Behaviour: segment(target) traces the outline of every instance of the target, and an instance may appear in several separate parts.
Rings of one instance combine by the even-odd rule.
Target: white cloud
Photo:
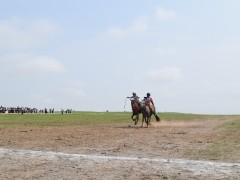
[[[4,64],[5,63],[7,63],[17,61],[22,61],[30,57],[26,56],[26,54],[21,53],[17,53],[15,54],[8,54],[1,56],[0,57],[0,62]]]
[[[107,32],[107,34],[111,36],[111,37],[122,38],[127,36],[127,33],[123,30],[117,27],[110,27]]]
[[[158,7],[155,14],[157,18],[158,19],[162,21],[175,20],[176,18],[176,13],[174,11],[163,9],[165,8],[159,7]]]
[[[172,48],[167,48],[159,47],[155,47],[153,50],[154,53],[157,54],[174,54],[175,52],[176,51]]]
[[[29,30],[33,32],[34,33],[41,35],[47,36],[51,35],[55,33],[57,29],[57,25],[53,23],[46,19],[40,19],[33,21],[29,23]]]
[[[63,89],[63,91],[64,95],[69,97],[78,98],[85,96],[85,93],[79,88],[74,87],[71,87]]]
[[[231,82],[228,82],[226,85],[227,89],[237,89],[237,91],[240,87],[240,81],[235,81]]]
[[[65,69],[63,65],[60,62],[53,58],[47,57],[39,57],[30,62],[25,62],[27,63],[23,64],[21,68],[27,72],[32,72],[40,74],[51,73],[60,73],[65,71]]]
[[[18,55],[16,55],[0,57],[0,61],[2,61],[2,64],[3,70],[0,71],[0,73],[2,77],[16,76],[35,76],[42,75],[50,73],[61,73],[66,71],[66,70],[63,64],[55,59],[50,57],[35,57],[37,58],[32,57],[22,54]]]
[[[131,36],[142,35],[147,32],[148,32],[149,26],[149,18],[146,16],[141,16],[132,21],[132,22],[128,27],[124,28],[115,26],[111,27],[107,30],[107,34],[112,37],[118,38],[122,38]],[[155,16],[158,20],[165,21],[175,20],[176,18],[177,17],[175,12],[170,10],[165,9],[161,7],[158,7],[156,11]]]
[[[129,26],[130,27],[125,28],[115,27],[111,27],[107,30],[107,34],[111,36],[112,37],[121,38],[136,35],[141,35],[147,32],[148,30],[148,18],[146,17],[141,16],[134,20]]]
[[[152,70],[145,74],[145,78],[148,80],[157,80],[172,81],[176,81],[180,80],[184,78],[184,75],[179,68],[173,67],[167,67],[169,68],[165,68],[156,70]]]
[[[29,21],[24,21],[20,19],[14,18],[7,20],[0,20],[0,49],[9,50],[22,50],[26,49],[31,48],[38,45],[44,41],[42,40],[46,40],[50,37],[56,33],[57,28],[56,24],[53,23],[46,19],[40,19]]]
[[[144,16],[140,17],[133,21],[131,25],[128,30],[130,34],[140,34],[140,35],[145,33],[146,31],[147,33],[148,27],[148,18],[146,17],[142,17]]]

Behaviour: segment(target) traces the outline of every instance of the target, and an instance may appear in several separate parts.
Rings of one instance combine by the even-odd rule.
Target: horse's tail
[[[156,121],[159,122],[162,120],[157,116],[159,115],[155,115]]]

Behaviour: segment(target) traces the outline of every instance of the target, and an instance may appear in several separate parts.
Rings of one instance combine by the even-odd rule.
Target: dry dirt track
[[[240,179],[240,156],[232,157],[224,156],[211,159],[202,159],[198,152],[214,142],[218,134],[216,128],[218,125],[233,119],[224,119],[206,120],[202,121],[198,120],[189,123],[185,122],[161,122],[160,124],[154,123],[152,127],[148,128],[142,128],[125,124],[116,124],[104,126],[80,126],[68,127],[22,128],[0,129],[0,162],[0,179]]]

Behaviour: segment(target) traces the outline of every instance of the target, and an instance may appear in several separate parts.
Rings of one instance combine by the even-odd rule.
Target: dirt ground
[[[230,158],[227,156],[214,157],[213,159],[205,159],[198,153],[213,143],[218,138],[218,131],[217,126],[234,119],[222,118],[222,119],[200,120],[196,120],[189,122],[169,122],[164,120],[159,123],[155,122],[148,128],[141,128],[140,125],[135,126],[129,122],[129,124],[113,124],[93,126],[89,125],[64,127],[32,127],[4,128],[0,129],[0,179],[240,179],[240,155]]]

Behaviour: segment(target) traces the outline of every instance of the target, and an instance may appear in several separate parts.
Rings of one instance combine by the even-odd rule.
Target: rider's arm
[[[152,99],[151,97],[150,101],[154,106],[154,103]]]

